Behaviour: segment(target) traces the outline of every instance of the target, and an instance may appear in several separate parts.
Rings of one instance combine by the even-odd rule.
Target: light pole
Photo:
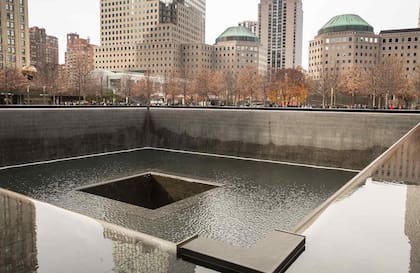
[[[37,72],[37,70],[34,66],[28,65],[29,66],[24,66],[22,69],[22,75],[26,77],[28,81],[27,90],[27,100],[28,106],[30,103],[30,84],[33,79],[35,76]]]
[[[46,87],[44,84],[43,89],[43,102],[45,106],[46,104]]]

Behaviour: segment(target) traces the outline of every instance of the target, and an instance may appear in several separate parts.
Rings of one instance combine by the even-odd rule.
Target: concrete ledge
[[[179,244],[177,254],[181,259],[206,267],[223,272],[252,273],[276,273],[285,272],[288,268],[299,256],[305,249],[305,237],[287,232],[279,231],[274,231],[252,248],[243,248],[228,245],[224,243],[201,237],[193,237]]]

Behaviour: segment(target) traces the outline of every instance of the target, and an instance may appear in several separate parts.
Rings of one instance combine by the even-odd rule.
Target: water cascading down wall
[[[146,147],[163,148],[263,159],[341,168],[362,169],[420,122],[420,114],[411,113],[381,113],[293,111],[247,110],[220,109],[122,108],[5,108],[0,110],[0,167],[28,163]]]

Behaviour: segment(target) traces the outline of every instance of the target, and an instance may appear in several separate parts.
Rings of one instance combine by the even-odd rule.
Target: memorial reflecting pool
[[[286,165],[277,163],[251,161],[146,149],[132,152],[10,169],[0,171],[0,187],[14,191],[42,201],[133,230],[142,232],[168,241],[177,242],[196,234],[240,246],[250,246],[274,229],[292,230],[312,211],[354,176],[354,172]],[[82,187],[87,187],[95,184],[143,173],[150,171],[207,181],[219,186],[182,200],[154,210],[148,209],[77,190]]]

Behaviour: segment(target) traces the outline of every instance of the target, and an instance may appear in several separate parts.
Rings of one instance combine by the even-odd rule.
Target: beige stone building
[[[357,15],[351,14],[346,14],[333,17],[329,22],[321,28],[314,40],[310,41],[309,48],[309,63],[308,72],[310,77],[315,80],[327,77],[337,76],[344,72],[355,68],[358,69],[367,70],[389,58],[400,60],[405,64],[406,76],[408,78],[415,76],[420,63],[420,28],[414,29],[384,30],[380,32],[379,35],[374,33],[374,28]]]
[[[257,36],[247,28],[239,26],[240,27],[233,27],[229,28],[218,37],[214,46],[214,52],[215,56],[214,61],[214,69],[217,70],[226,72],[230,71],[234,73],[238,73],[248,67],[256,67],[260,73],[265,73],[267,70],[266,54]]]
[[[378,62],[379,50],[379,36],[374,33],[374,28],[357,15],[351,14],[346,14],[334,17],[321,28],[314,40],[310,41],[309,48],[309,62],[308,73],[312,79],[317,80],[330,75],[339,75],[344,72],[356,68],[361,68],[366,69],[373,66]]]
[[[29,65],[30,61],[30,46],[29,39],[28,16],[28,0],[0,0],[0,68],[9,67],[21,68],[26,65]]]
[[[95,68],[116,71],[133,71],[148,72],[161,75],[170,71],[177,71],[181,69],[181,56],[182,44],[204,44],[205,36],[205,0],[145,0],[125,1],[101,0],[101,45],[95,52]]]
[[[183,44],[181,48],[181,67],[180,74],[186,76],[193,77],[199,73],[204,70],[210,70],[214,69],[215,59],[214,61],[215,55],[215,50],[214,46],[201,43],[196,44]]]
[[[182,47],[182,67],[187,70],[188,75],[193,76],[204,70],[222,71],[224,74],[230,72],[236,74],[250,66],[255,68],[261,73],[265,73],[267,69],[266,53],[262,47],[258,37],[247,28],[240,26],[227,28],[216,40],[215,45],[195,44],[184,44]]]
[[[381,31],[379,35],[381,44],[380,49],[380,60],[383,61],[389,58],[396,59],[402,61],[405,67],[406,75],[407,78],[411,78],[416,76],[419,68],[420,62],[420,28],[413,29],[409,29],[389,30]]]
[[[302,50],[303,28],[303,9],[301,0],[261,0],[259,6],[259,37],[263,47],[267,53],[267,66],[269,71],[275,71],[284,68],[294,68],[302,65]]]
[[[151,74],[165,78],[168,74],[175,72],[182,77],[192,77],[201,71],[206,70],[238,71],[250,65],[259,68],[263,73],[266,69],[266,53],[261,47],[258,37],[245,27],[233,27],[226,30],[217,40],[215,45],[205,45],[205,0],[171,0],[167,1],[157,0],[137,0],[131,3],[101,0],[101,46],[95,51],[95,68],[115,72],[132,71]]]

